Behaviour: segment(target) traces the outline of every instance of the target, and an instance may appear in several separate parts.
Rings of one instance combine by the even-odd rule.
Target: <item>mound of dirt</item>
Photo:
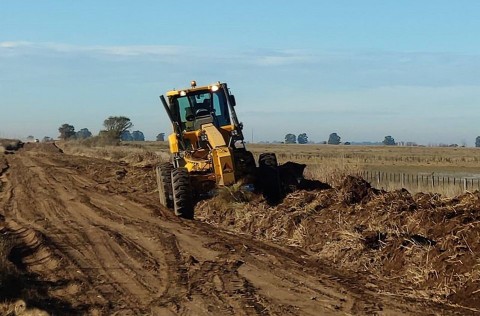
[[[345,177],[339,189],[343,198],[343,202],[349,205],[359,203],[368,200],[379,193],[380,191],[376,189],[371,187],[370,183],[361,178],[348,175],[350,176]]]
[[[321,258],[350,271],[364,273],[370,276],[376,283],[384,281],[390,286],[378,287],[379,291],[397,295],[428,298],[451,304],[457,304],[476,309],[480,309],[480,261],[478,257],[480,246],[478,242],[480,227],[480,195],[478,191],[451,198],[444,198],[437,194],[419,194],[412,196],[406,189],[388,192],[376,190],[362,178],[347,176],[339,188],[333,189],[294,192],[288,195],[281,204],[271,207],[259,195],[249,202],[231,202],[220,196],[200,203],[196,211],[197,217],[209,223],[267,240],[302,248]]]
[[[18,140],[6,139],[0,139],[0,148],[4,150],[0,150],[0,154],[1,153],[4,151],[15,151],[23,147],[23,143],[22,142]]]

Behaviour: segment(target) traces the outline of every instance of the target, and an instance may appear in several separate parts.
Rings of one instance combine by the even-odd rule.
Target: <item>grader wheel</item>
[[[194,208],[192,190],[188,172],[186,168],[176,168],[171,173],[171,178],[173,197],[173,202],[175,214],[180,217],[188,219],[193,219],[194,213],[193,206]]]
[[[163,163],[159,165],[156,169],[157,181],[159,196],[161,205],[171,209],[173,209],[173,200],[172,185],[171,174],[173,167],[171,163],[167,162],[168,163]]]

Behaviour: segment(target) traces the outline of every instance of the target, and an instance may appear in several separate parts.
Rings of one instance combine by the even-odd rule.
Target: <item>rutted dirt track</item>
[[[383,314],[387,315],[456,313],[441,306],[426,302],[379,295],[367,289],[361,275],[345,274],[314,259],[299,249],[261,242],[251,237],[232,233],[199,221],[180,220],[158,205],[152,168],[139,169],[107,161],[63,154],[52,144],[30,144],[14,154],[5,156],[0,197],[0,212],[5,218],[3,231],[12,234],[22,241],[22,247],[16,247],[16,264],[37,277],[37,286],[45,289],[45,299],[32,303],[51,313],[61,314],[139,315],[276,315]]]

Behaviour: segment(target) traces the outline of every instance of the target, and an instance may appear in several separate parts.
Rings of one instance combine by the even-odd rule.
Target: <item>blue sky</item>
[[[77,130],[86,127],[95,133],[101,129],[103,120],[110,115],[125,115],[151,140],[160,132],[170,132],[170,126],[157,97],[165,91],[186,86],[193,78],[200,84],[227,81],[237,98],[239,118],[244,122],[247,140],[254,132],[254,140],[282,140],[285,134],[306,132],[313,141],[326,140],[331,132],[337,132],[344,141],[381,141],[387,134],[399,141],[416,141],[424,144],[444,142],[473,144],[480,131],[478,120],[480,113],[480,42],[477,37],[480,26],[480,1],[387,1],[341,1],[197,1],[0,1],[0,137],[58,136],[58,127],[65,122],[72,124]]]

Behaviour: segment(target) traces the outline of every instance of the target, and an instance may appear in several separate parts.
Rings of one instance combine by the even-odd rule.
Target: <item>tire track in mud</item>
[[[41,168],[30,159],[25,160],[29,163],[20,167],[25,170],[30,169],[35,175],[28,178],[30,186],[36,188],[32,190],[32,195],[27,191],[21,192],[26,196],[18,197],[21,201],[35,200],[46,197],[48,202],[41,202],[37,205],[28,203],[24,207],[33,208],[33,212],[17,214],[22,205],[11,205],[6,208],[7,214],[15,217],[26,216],[23,220],[26,224],[30,222],[35,222],[35,227],[40,231],[47,231],[38,224],[44,218],[49,220],[46,226],[53,226],[49,233],[52,243],[70,259],[70,271],[82,271],[91,287],[87,292],[92,292],[90,296],[104,298],[103,300],[96,300],[95,304],[102,304],[115,301],[116,309],[129,309],[136,313],[146,313],[144,309],[135,308],[135,306],[144,306],[146,301],[152,296],[155,286],[146,286],[136,279],[144,276],[137,276],[134,272],[140,266],[118,245],[111,242],[100,242],[104,240],[111,240],[110,236],[102,230],[101,226],[92,221],[97,215],[99,211],[107,218],[106,222],[117,223],[121,218],[113,212],[93,205],[88,198],[87,203],[82,204],[81,201],[86,202],[82,195],[74,191],[75,183],[66,184],[65,179],[53,177],[48,178]],[[146,276],[157,283],[157,275]],[[75,211],[70,213],[69,209]],[[74,272],[69,273],[74,276]]]
[[[74,182],[70,187],[65,185],[65,180],[62,176],[54,175],[48,178],[44,172],[48,166],[41,168],[41,164],[30,157],[25,159],[23,164],[16,166],[20,169],[33,171],[34,176],[24,177],[27,181],[16,183],[14,187],[25,186],[37,186],[30,194],[28,190],[21,190],[17,198],[22,201],[35,200],[39,197],[48,197],[52,201],[36,203],[28,203],[28,207],[34,208],[36,212],[20,213],[21,205],[7,203],[6,212],[24,223],[33,222],[39,231],[47,230],[40,224],[43,218],[49,219],[45,226],[49,228],[49,235],[52,242],[58,250],[67,255],[74,267],[69,269],[83,271],[87,281],[97,289],[99,293],[90,293],[107,298],[111,301],[116,300],[116,305],[148,306],[148,302],[132,299],[142,297],[147,297],[151,300],[157,296],[159,305],[169,306],[173,311],[181,313],[182,309],[181,302],[188,293],[189,276],[174,234],[163,234],[159,235],[158,228],[149,230],[149,234],[158,236],[155,256],[147,256],[151,265],[158,267],[154,270],[154,275],[145,277],[152,280],[140,282],[148,291],[143,291],[133,282],[133,278],[138,281],[138,275],[132,271],[145,270],[143,266],[134,263],[133,257],[144,256],[150,252],[132,239],[139,239],[138,230],[132,231],[130,237],[127,228],[122,227],[122,234],[118,233],[118,227],[112,227],[121,220],[123,225],[128,226],[130,221],[125,221],[125,215],[119,215],[107,209],[113,206],[107,204],[102,207],[96,206],[83,192],[70,189],[78,187]],[[165,292],[160,295],[154,295],[162,278],[158,271],[161,266],[167,267],[168,273],[163,273]],[[100,265],[106,256],[114,259],[108,262],[117,262],[116,266],[111,266],[107,269],[101,269]],[[87,251],[89,247],[94,246],[98,239],[114,239],[116,243],[103,243],[92,251]],[[115,269],[122,270],[122,279],[130,274],[132,279],[127,282],[114,277]],[[91,278],[88,270],[97,270],[98,278]],[[134,297],[124,304],[118,297]],[[92,226],[88,231],[78,223],[87,223]],[[67,208],[76,208],[75,214],[66,212]],[[130,292],[124,292],[121,284],[126,284]],[[158,262],[159,252],[165,257],[162,262]],[[135,312],[146,313],[144,309],[131,310]],[[152,234],[153,230],[157,230],[156,234]],[[102,252],[102,256],[95,255]],[[103,302],[94,302],[98,305]],[[129,212],[127,207],[124,212]],[[133,255],[128,254],[133,251]]]
[[[7,217],[15,221],[19,226],[35,230],[43,237],[43,245],[57,263],[52,270],[38,271],[47,280],[64,281],[64,285],[53,288],[51,294],[69,302],[75,307],[89,308],[89,314],[217,315],[280,315],[383,314],[402,314],[413,309],[405,309],[392,302],[393,310],[381,305],[377,296],[365,292],[358,282],[352,281],[356,276],[342,277],[313,260],[303,258],[306,253],[258,241],[250,237],[226,232],[202,222],[179,220],[166,210],[155,206],[157,194],[133,187],[141,177],[115,181],[115,168],[120,168],[119,164],[39,150],[21,150],[7,159],[10,165],[7,189],[0,196],[0,207]],[[35,268],[27,264],[27,269]]]

